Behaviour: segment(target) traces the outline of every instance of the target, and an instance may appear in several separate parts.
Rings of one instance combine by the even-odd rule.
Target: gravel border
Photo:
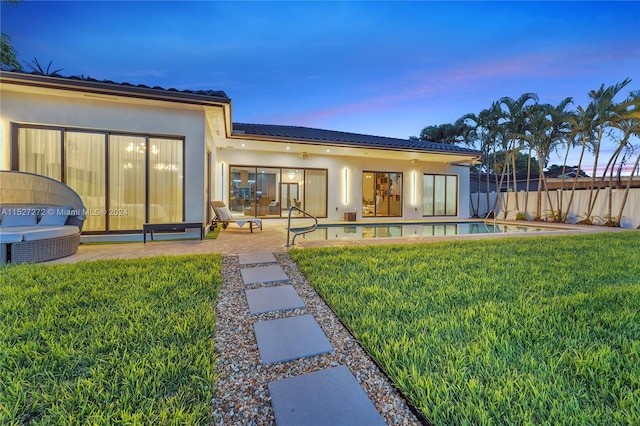
[[[269,382],[340,365],[347,365],[387,423],[395,425],[422,425],[413,413],[402,396],[311,286],[287,253],[273,253],[289,278],[288,284],[292,285],[306,304],[305,308],[254,315],[250,316],[244,290],[248,288],[268,287],[272,285],[264,284],[245,286],[241,278],[238,256],[223,256],[221,272],[223,279],[216,306],[217,323],[215,337],[215,352],[217,359],[215,372],[218,379],[216,394],[212,401],[215,425],[274,425],[275,421],[267,386]],[[261,365],[253,325],[256,321],[290,317],[304,314],[313,315],[335,349],[334,353],[324,354],[277,364]],[[245,267],[264,266],[264,264],[242,266]]]

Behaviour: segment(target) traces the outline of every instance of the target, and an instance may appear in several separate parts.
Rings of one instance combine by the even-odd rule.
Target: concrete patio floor
[[[263,221],[263,230],[255,229],[252,234],[246,226],[241,228],[232,223],[225,229],[221,230],[216,239],[204,240],[195,239],[181,240],[148,241],[143,245],[141,234],[139,242],[89,244],[81,244],[77,253],[71,256],[51,261],[46,263],[70,263],[106,259],[121,259],[171,255],[217,253],[225,255],[236,255],[267,252],[274,253],[287,251],[287,239],[286,220]],[[301,238],[296,241],[295,248],[304,248],[338,246],[354,246],[388,244],[407,244],[469,239],[516,237],[523,238],[547,235],[563,235],[582,233],[607,232],[625,232],[634,230],[593,226],[582,226],[562,224],[554,227],[563,227],[564,231],[504,234],[488,234],[458,235],[435,237],[372,238],[352,240],[305,241]]]
[[[241,228],[234,224],[230,224],[226,229],[221,230],[216,239],[204,240],[195,239],[183,240],[148,241],[143,245],[141,234],[139,242],[106,243],[94,244],[96,243],[81,244],[76,254],[63,258],[51,261],[46,263],[71,263],[107,259],[123,259],[170,255],[220,253],[226,255],[235,255],[262,252],[281,252],[287,250],[286,244],[287,238],[286,223],[263,222],[263,230],[255,229],[252,234],[246,225]]]

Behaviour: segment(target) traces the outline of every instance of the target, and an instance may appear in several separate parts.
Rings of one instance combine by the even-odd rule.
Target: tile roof
[[[63,76],[59,74],[52,74],[48,75],[37,72],[29,72],[13,69],[7,69],[3,67],[2,72],[3,76],[27,79],[32,79],[37,78],[66,81],[72,84],[76,82],[84,86],[93,84],[110,86],[115,90],[126,91],[130,89],[135,90],[153,91],[169,95],[172,94],[195,95],[213,98],[219,100],[230,100],[224,91],[216,90],[180,90],[173,88],[165,88],[158,86],[150,86],[142,84],[134,84],[126,82],[115,82],[111,80],[100,80],[87,76]]]
[[[304,127],[282,125],[237,123],[233,123],[234,135],[243,135],[265,136],[277,138],[290,139],[312,142],[345,145],[356,147],[386,149],[415,151],[438,152],[479,155],[481,151],[449,144],[428,142],[419,140],[403,139],[368,135]]]

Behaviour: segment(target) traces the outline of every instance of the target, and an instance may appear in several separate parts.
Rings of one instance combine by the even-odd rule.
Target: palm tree
[[[17,59],[17,54],[13,47],[11,42],[11,38],[3,32],[0,36],[0,64],[10,67],[10,68],[21,69],[20,63]]]
[[[586,149],[594,138],[592,122],[593,123],[595,113],[591,104],[586,109],[581,106],[578,107],[576,112],[568,116],[568,121],[571,127],[571,133],[570,137],[575,145],[580,145],[581,149],[578,164],[576,168],[576,173],[573,180],[571,193],[566,208],[564,217],[568,218],[574,197],[579,176],[582,169],[582,163]]]
[[[595,112],[595,116],[593,120],[593,129],[595,137],[592,141],[591,148],[594,155],[594,161],[588,206],[586,214],[586,219],[590,218],[592,214],[600,188],[599,183],[596,191],[596,175],[602,139],[607,129],[615,126],[617,121],[621,119],[618,109],[621,107],[614,102],[615,97],[631,80],[627,78],[621,83],[605,88],[604,84],[597,90],[589,92],[589,96],[591,100],[590,104]]]
[[[0,65],[4,65],[14,69],[21,70],[22,68],[17,58],[17,53],[14,48],[11,41],[11,37],[4,33],[0,33]],[[14,5],[22,1],[20,0],[2,0],[2,3]]]
[[[480,150],[482,154],[482,162],[478,171],[484,171],[485,175],[486,189],[485,193],[486,197],[487,209],[490,205],[490,177],[494,169],[495,159],[495,149],[497,135],[498,121],[496,111],[494,108],[484,109],[477,115],[472,113],[464,115],[461,119],[472,131],[467,136],[476,143],[476,148]],[[480,173],[478,173],[478,188],[480,188]],[[478,206],[480,195],[478,190]]]
[[[640,91],[633,91],[626,100],[621,103],[617,109],[620,117],[613,126],[621,133],[620,142],[618,148],[612,157],[617,159],[620,152],[624,149],[626,150],[624,157],[618,169],[618,177],[619,179],[624,164],[636,151],[637,147],[631,143],[631,136],[640,137]],[[612,195],[609,191],[608,208],[608,224],[620,226],[623,211],[625,206],[633,175],[638,166],[640,159],[640,155],[638,155],[630,175],[616,221],[612,215]],[[613,188],[613,171],[614,167],[612,165],[609,180],[609,187]]]
[[[465,137],[466,129],[466,124],[462,121],[458,120],[453,124],[445,124],[426,126],[421,132],[419,139],[424,141],[448,144],[466,143]]]
[[[545,137],[540,150],[541,150],[543,163],[540,164],[546,164],[551,152],[568,140],[571,133],[571,124],[569,120],[572,115],[571,111],[565,110],[573,101],[571,97],[567,97],[556,106],[554,107],[549,104],[546,108],[549,119],[547,126],[547,132],[545,132]],[[551,212],[555,221],[564,221],[565,219],[562,213],[561,206],[560,200],[558,203],[557,210]],[[546,181],[546,178],[542,170],[540,174],[548,197],[549,205],[552,206],[549,192]]]
[[[500,107],[504,106],[506,110],[502,124],[507,145],[505,150],[510,158],[506,162],[511,161],[511,165],[513,176],[513,181],[515,198],[516,210],[520,211],[517,193],[517,172],[515,160],[523,147],[521,142],[521,138],[524,133],[526,122],[524,111],[525,111],[525,105],[530,101],[538,102],[538,96],[534,93],[524,93],[516,100],[509,97],[504,97],[499,100]]]

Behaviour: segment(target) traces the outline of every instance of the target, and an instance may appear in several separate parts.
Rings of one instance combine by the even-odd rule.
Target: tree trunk
[[[595,201],[593,197],[595,185],[596,180],[597,166],[599,158],[599,153],[601,144],[602,136],[602,127],[598,131],[597,144],[594,151],[595,151],[594,164],[593,168],[591,185],[588,205],[588,209],[586,213],[586,219],[590,219],[593,211],[593,207],[595,206]]]
[[[542,212],[542,205],[541,207],[542,196],[541,192],[543,184],[543,170],[540,170],[538,180],[537,194],[536,215],[536,220],[541,220],[542,218],[541,214]],[[541,157],[543,156],[539,152],[538,157],[539,164],[543,164],[541,162]]]
[[[513,186],[515,198],[516,211],[519,212],[520,208],[519,206],[519,202],[517,194],[518,193],[517,186],[517,179],[516,160],[516,156],[519,151],[516,151],[512,153],[512,158]]]
[[[528,211],[528,201],[530,184],[531,164],[531,156],[532,148],[533,147],[529,146],[528,155],[527,173],[526,184],[525,192],[524,207],[524,211],[526,215]]]
[[[506,158],[505,157],[506,175],[507,180],[506,185],[505,205],[504,207],[505,215],[505,219],[508,212],[509,199],[510,187],[510,180],[511,176],[510,169],[510,165]]]
[[[487,211],[485,216],[489,214],[490,210],[490,204],[491,206],[490,199],[490,176],[488,166],[486,169],[486,191]]]
[[[582,142],[582,147],[577,168],[576,174],[573,181],[572,189],[570,197],[568,202],[566,214],[568,220],[570,210],[573,200],[575,192],[578,179],[581,171],[581,167],[585,149],[586,149],[586,139],[583,135]]]
[[[559,199],[559,202],[558,209],[561,215],[563,211],[564,184],[565,182],[566,165],[571,145],[570,143],[567,143],[567,149],[565,155],[565,157],[563,163],[561,181],[561,195]],[[577,171],[576,174],[578,173]]]
[[[502,168],[500,180],[498,184],[497,183],[496,193],[496,197],[492,210],[494,214],[494,218],[496,217],[496,213],[495,211],[497,206],[498,206],[500,198],[502,184],[504,179],[506,167],[507,162],[505,160],[505,163]],[[505,218],[506,216],[506,211],[505,212]],[[505,210],[506,210],[506,206],[505,205]],[[497,176],[496,174],[496,178],[497,180]]]
[[[611,226],[615,226],[615,222],[612,214],[612,199],[613,181],[614,167],[624,147],[627,143],[627,138],[624,138],[620,145],[616,151],[613,155],[610,161],[611,167],[609,174],[609,190],[607,212],[607,221]],[[621,218],[618,216],[618,226]]]
[[[640,154],[639,154],[636,159],[634,166],[631,171],[629,178],[622,201],[621,202],[620,209],[618,215],[618,217],[621,224],[622,221],[622,217],[625,205],[627,200],[631,185],[634,172],[639,169],[638,168],[640,163]]]

